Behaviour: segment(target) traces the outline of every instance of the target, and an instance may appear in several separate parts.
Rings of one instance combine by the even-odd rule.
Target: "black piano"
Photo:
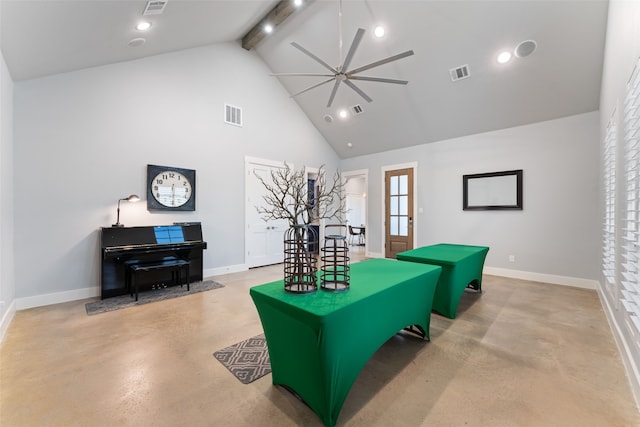
[[[131,227],[116,227],[102,228],[101,238],[102,256],[101,281],[101,299],[129,293],[125,286],[126,269],[133,263],[152,263],[161,261],[166,258],[173,257],[190,261],[190,282],[200,281],[203,277],[203,251],[207,246],[202,237],[201,223],[176,223],[172,225]],[[147,274],[140,279],[139,286],[141,290],[152,288],[160,284],[170,282],[172,276],[166,272],[159,271]]]

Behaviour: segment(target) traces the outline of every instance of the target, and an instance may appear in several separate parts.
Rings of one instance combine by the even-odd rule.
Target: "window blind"
[[[640,73],[637,64],[628,82],[626,93],[623,104],[622,130],[623,137],[624,205],[625,209],[621,225],[621,232],[622,238],[620,250],[620,266],[621,274],[620,281],[621,285],[619,298],[627,314],[625,322],[631,334],[637,337],[640,332],[640,174]]]
[[[616,241],[615,237],[616,233],[616,169],[617,131],[617,113],[615,109],[608,125],[603,148],[603,162],[604,212],[603,235],[603,254],[602,265],[604,280],[604,289],[614,301],[616,298]]]

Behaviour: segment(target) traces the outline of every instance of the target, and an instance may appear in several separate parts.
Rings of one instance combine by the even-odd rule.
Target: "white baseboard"
[[[0,322],[0,343],[1,343],[10,324],[15,314],[16,310],[15,300],[13,300],[5,312]]]
[[[12,302],[14,311],[83,299],[96,297],[100,296],[101,292],[100,287],[92,287],[83,289],[38,295],[29,297],[17,298]],[[597,281],[563,276],[558,276],[539,273],[521,271],[485,266],[483,272],[485,274],[527,280],[571,286],[597,290],[598,286]],[[209,277],[226,274],[239,272],[249,270],[245,263],[204,270],[203,277]],[[382,258],[384,254],[373,252],[367,252],[366,256],[372,258]],[[5,313],[2,325],[3,325],[8,314]]]
[[[540,282],[568,286],[576,287],[595,290],[598,289],[598,282],[594,280],[562,276],[508,269],[494,267],[484,266],[483,270],[483,274]],[[367,252],[365,257],[372,258],[384,258],[384,253]]]
[[[203,277],[206,278],[219,275],[234,273],[240,272],[248,270],[247,264],[237,264],[239,265],[234,265],[215,268],[203,270]]]
[[[45,294],[28,297],[18,298],[15,301],[16,310],[21,310],[48,305],[61,303],[83,299],[97,297],[101,295],[101,291],[100,287],[93,287],[89,288]]]
[[[17,298],[14,301],[14,311],[55,304],[90,298],[98,297],[102,294],[100,287],[93,287],[76,290],[38,295],[29,297]],[[243,271],[247,270],[246,265],[242,264],[204,270],[203,277],[207,277]]]
[[[640,368],[635,364],[634,359],[631,355],[631,352],[626,340],[620,329],[611,306],[605,295],[602,294],[601,286],[598,286],[598,294],[609,325],[618,348],[629,383],[637,408],[640,409]]]
[[[365,255],[368,258],[384,258],[384,254],[382,253],[370,252],[366,252]]]
[[[532,281],[555,284],[583,288],[596,290],[598,287],[598,282],[594,280],[555,275],[507,269],[494,267],[484,266],[483,274],[499,276]]]

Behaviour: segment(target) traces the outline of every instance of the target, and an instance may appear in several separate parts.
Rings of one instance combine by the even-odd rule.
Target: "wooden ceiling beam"
[[[304,0],[301,6],[295,6],[293,0],[281,0],[274,6],[272,10],[259,21],[242,39],[242,47],[247,50],[250,50],[254,47],[267,35],[264,30],[264,26],[268,23],[272,26],[274,30],[294,12],[301,9],[307,5],[313,2],[313,0]]]

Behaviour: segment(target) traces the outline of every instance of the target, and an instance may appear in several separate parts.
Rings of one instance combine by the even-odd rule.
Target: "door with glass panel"
[[[391,170],[385,172],[385,258],[395,258],[396,254],[400,252],[413,249],[413,168],[407,168],[405,169]]]

